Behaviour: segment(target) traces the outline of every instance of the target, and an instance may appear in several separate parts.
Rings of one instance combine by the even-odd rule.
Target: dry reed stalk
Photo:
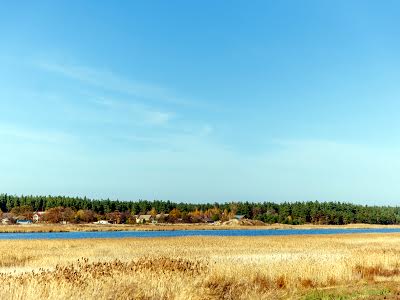
[[[341,287],[348,285],[361,286],[367,282],[371,286],[383,281],[398,283],[400,279],[400,234],[364,234],[362,235],[262,237],[196,237],[127,239],[0,241],[0,297],[16,299],[50,298],[55,299],[262,299],[297,299],[309,291]]]

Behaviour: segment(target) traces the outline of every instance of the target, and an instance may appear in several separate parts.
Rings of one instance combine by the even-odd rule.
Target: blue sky
[[[0,191],[18,194],[58,194],[130,200],[143,199],[166,199],[191,202],[333,200],[359,203],[397,205],[400,198],[400,141],[398,137],[400,126],[400,85],[400,26],[399,1],[58,1],[13,1],[1,4],[0,17]]]

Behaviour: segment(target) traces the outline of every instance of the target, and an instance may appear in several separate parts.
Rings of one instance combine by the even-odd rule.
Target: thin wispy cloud
[[[102,89],[136,97],[140,99],[163,102],[171,104],[189,106],[197,106],[195,102],[177,97],[173,92],[168,89],[155,84],[152,84],[134,80],[127,79],[119,75],[109,71],[99,70],[85,66],[71,65],[43,62],[39,62],[35,64],[41,69],[45,71],[55,73]]]
[[[145,126],[169,129],[173,131],[178,129],[182,134],[188,130],[184,127],[194,128],[199,127],[198,122],[186,119],[181,111],[202,107],[199,103],[177,97],[173,91],[167,88],[154,84],[128,79],[113,72],[79,65],[72,65],[55,63],[51,62],[40,61],[33,64],[43,71],[76,81],[78,93],[82,94],[82,89],[86,91],[80,97],[85,101],[94,104],[99,110],[95,111],[91,108],[78,104],[79,110],[88,110],[83,116],[78,110],[76,117],[80,116],[87,120],[92,120],[97,119],[99,123],[115,124],[121,126],[126,123],[126,130],[132,130],[132,126],[139,126],[143,128],[136,130],[143,130]],[[202,126],[200,135],[204,137],[210,134],[213,129],[212,125]],[[70,90],[71,97],[74,97],[72,91]]]
[[[90,96],[91,100],[89,101],[101,108],[107,109],[109,111],[113,111],[118,114],[119,114],[120,118],[114,120],[119,122],[123,119],[132,120],[133,117],[135,121],[141,120],[142,125],[156,125],[160,126],[165,125],[174,119],[177,113],[173,112],[159,109],[154,106],[145,105],[134,101],[126,101],[113,99],[113,98],[97,96]]]
[[[190,149],[196,151],[213,148],[225,148],[220,144],[212,141],[207,138],[213,134],[213,127],[207,124],[197,128],[186,128],[185,131],[174,129],[158,134],[143,135],[131,133],[123,134],[122,133],[117,136],[118,139],[130,141],[137,143],[152,145],[156,144],[161,147],[157,149],[165,151],[186,150]]]
[[[12,124],[8,124],[0,123],[0,136],[5,139],[11,138],[20,142],[32,142],[36,143],[57,144],[67,144],[75,141],[75,138],[71,135],[64,132],[57,131],[45,130],[34,129],[18,126]]]
[[[155,111],[151,111],[146,114],[146,122],[147,122],[152,125],[161,125],[165,124],[173,118],[174,114],[165,112]]]

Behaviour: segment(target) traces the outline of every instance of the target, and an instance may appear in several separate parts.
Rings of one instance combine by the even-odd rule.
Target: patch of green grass
[[[302,298],[302,300],[350,300],[365,299],[371,296],[379,296],[390,295],[391,291],[386,288],[381,288],[379,289],[365,289],[353,291],[340,290],[329,291],[319,290],[315,290],[309,293]]]
[[[386,288],[381,288],[383,289],[379,289],[369,290],[367,291],[369,296],[380,295],[387,295],[391,294],[391,291],[390,290]]]
[[[315,291],[312,292],[306,295],[301,299],[304,300],[352,300],[353,298],[349,295],[340,295],[335,292]]]

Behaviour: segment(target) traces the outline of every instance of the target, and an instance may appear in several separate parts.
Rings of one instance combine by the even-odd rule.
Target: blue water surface
[[[169,237],[200,236],[281,236],[304,235],[318,235],[341,234],[378,233],[400,233],[400,228],[387,228],[355,229],[343,229],[334,228],[330,229],[258,229],[254,230],[250,229],[240,230],[178,230],[156,231],[99,231],[77,232],[73,232],[27,233],[0,233],[0,240],[26,240],[49,239],[76,239],[99,238],[146,238]]]

